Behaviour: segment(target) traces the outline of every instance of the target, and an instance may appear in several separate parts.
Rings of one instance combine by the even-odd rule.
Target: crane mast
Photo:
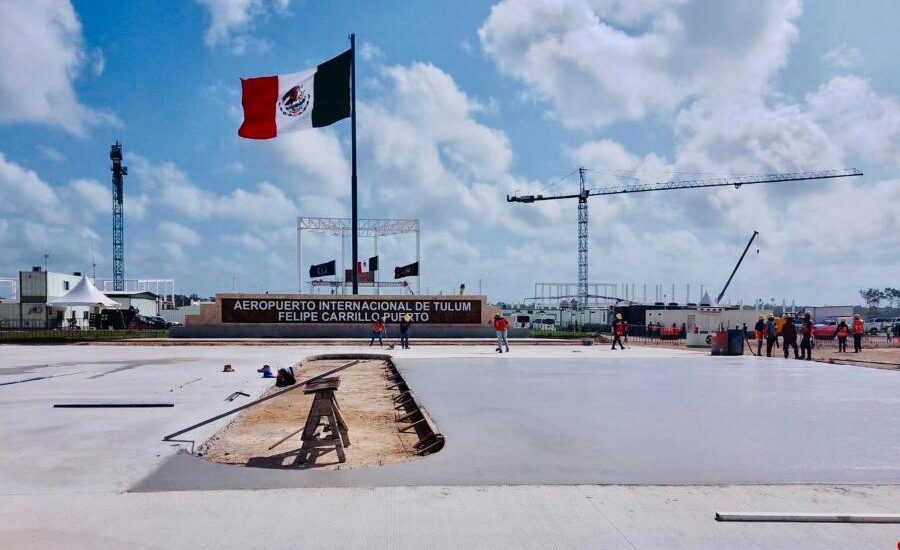
[[[827,170],[781,173],[762,175],[749,175],[719,178],[673,181],[658,183],[630,184],[593,189],[587,189],[585,182],[586,167],[579,167],[579,194],[533,195],[507,195],[507,202],[531,203],[548,200],[578,199],[578,308],[587,308],[588,291],[588,197],[685,189],[710,188],[726,186],[732,186],[737,189],[744,185],[830,179],[847,177],[862,176],[862,172],[854,168],[837,170]]]
[[[579,168],[580,189],[578,207],[578,308],[585,308],[588,292],[588,194],[585,187],[584,168]]]
[[[124,177],[127,173],[127,167],[122,165],[122,146],[118,141],[111,147],[110,154],[112,176],[113,222],[113,279],[115,291],[125,291],[124,247],[124,216],[123,205],[124,195],[123,191]]]

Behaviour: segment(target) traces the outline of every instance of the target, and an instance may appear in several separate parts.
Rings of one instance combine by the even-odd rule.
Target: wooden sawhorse
[[[340,463],[346,462],[344,448],[350,446],[347,424],[342,416],[338,402],[334,393],[340,386],[340,377],[322,379],[307,385],[304,389],[304,394],[314,394],[314,398],[301,436],[302,444],[298,457],[297,464],[306,464],[316,459],[325,449],[334,448]],[[321,437],[317,437],[317,430],[322,426]],[[325,432],[331,434],[325,438]]]

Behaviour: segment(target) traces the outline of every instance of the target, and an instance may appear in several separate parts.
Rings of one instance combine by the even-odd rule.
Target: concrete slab
[[[446,438],[444,450],[421,461],[373,469],[340,471],[280,471],[213,464],[185,453],[174,457],[134,488],[139,491],[294,487],[527,484],[645,484],[900,483],[900,377],[890,372],[776,359],[695,356],[670,358],[522,359],[509,356],[475,359],[396,359],[399,368]]]
[[[824,549],[893,549],[900,538],[896,525],[800,524],[724,524],[713,521],[716,509],[783,510],[801,512],[867,511],[874,513],[895,513],[900,502],[900,487],[747,486],[743,487],[536,486],[492,486],[488,487],[423,487],[341,488],[149,493],[107,493],[6,496],[0,500],[0,547],[20,550],[52,548],[229,550],[234,549],[358,548],[381,549],[410,548],[536,549],[559,548],[600,548],[618,550],[761,548],[769,550]],[[331,527],[339,519],[340,529]]]
[[[390,487],[294,488],[247,491],[197,490],[126,492],[190,443],[161,443],[162,435],[234,406],[222,400],[234,390],[260,394],[268,384],[254,373],[261,362],[283,367],[305,356],[326,352],[369,351],[359,347],[269,346],[264,347],[0,346],[0,382],[53,374],[77,374],[0,387],[0,435],[3,463],[0,472],[0,548],[199,549],[328,547],[537,548],[894,548],[900,536],[892,525],[724,524],[713,521],[716,510],[840,513],[899,513],[900,485],[746,485],[736,486],[502,485],[500,480],[478,485]],[[712,358],[676,350],[634,349],[613,353],[601,348],[530,347],[501,358],[483,346],[421,347],[393,355],[448,437],[446,450],[419,463],[429,465],[428,476],[458,465],[472,477],[471,465],[496,460],[496,447],[481,446],[465,456],[444,453],[476,442],[504,417],[505,441],[531,454],[516,465],[517,477],[531,461],[535,471],[545,471],[551,458],[564,466],[567,453],[604,454],[614,441],[634,458],[635,448],[678,463],[704,451],[689,448],[712,442],[716,453],[729,452],[750,471],[792,472],[762,446],[780,445],[815,473],[841,467],[867,478],[894,476],[897,451],[897,372],[825,365],[811,366],[790,361]],[[52,410],[54,400],[109,399],[114,396],[173,400],[174,409],[97,411]],[[586,423],[563,426],[567,440],[556,433],[562,420],[538,415],[551,398],[565,410],[585,406],[591,414]],[[477,404],[485,389],[467,382],[473,377],[504,386],[504,399],[457,413],[456,403]],[[628,473],[626,461],[613,455],[576,475]],[[614,420],[624,418],[662,443],[630,441]],[[224,420],[190,435],[199,441],[224,424]],[[644,472],[655,463],[637,458],[633,470]],[[716,423],[705,414],[711,409],[731,422]],[[717,464],[705,463],[695,471],[708,476]],[[218,371],[227,361],[238,370],[229,376]],[[736,450],[721,450],[722,441],[740,442]],[[325,527],[338,516],[342,530]],[[246,483],[246,478],[227,476],[228,483]],[[534,400],[526,415],[520,413],[526,400]],[[833,440],[836,455],[824,455]],[[236,473],[247,468],[220,466]],[[511,414],[518,422],[509,430]]]
[[[276,368],[292,365],[308,356],[329,353],[369,352],[380,348],[364,346],[150,346],[111,346],[107,345],[29,346],[0,345],[0,383],[51,375],[63,376],[0,387],[0,439],[3,443],[3,466],[0,470],[0,495],[55,491],[125,490],[139,482],[166,459],[208,437],[227,422],[227,418],[185,435],[185,443],[160,441],[164,435],[240,405],[239,400],[228,404],[223,398],[238,390],[258,397],[273,381],[260,379],[256,369],[265,362]],[[441,357],[495,358],[492,345],[480,346],[417,346],[410,350],[392,350],[394,356],[425,359]],[[54,402],[121,400],[175,402],[171,409],[73,410],[51,408]],[[531,346],[512,349],[520,356],[552,358],[576,357],[603,357],[611,353],[607,348]],[[680,350],[633,350],[625,350],[635,357],[668,357],[691,355]],[[229,374],[220,372],[225,362],[233,365],[237,372]],[[184,385],[198,377],[203,380]]]

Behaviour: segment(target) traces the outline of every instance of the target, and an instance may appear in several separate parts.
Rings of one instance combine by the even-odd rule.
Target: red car
[[[835,333],[837,329],[837,322],[833,321],[827,321],[823,323],[815,324],[813,328],[813,336],[817,339],[832,339],[835,337]]]

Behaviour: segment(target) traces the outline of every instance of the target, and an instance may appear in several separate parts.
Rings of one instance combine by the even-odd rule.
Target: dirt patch
[[[845,363],[857,364],[863,366],[878,368],[895,369],[900,369],[900,348],[895,347],[893,348],[884,347],[876,348],[868,348],[864,347],[860,353],[852,353],[852,340],[848,345],[850,352],[839,353],[830,345],[820,345],[813,349],[813,359],[826,362]]]
[[[316,458],[316,463],[305,465],[296,464],[301,443],[300,434],[314,397],[299,389],[246,410],[202,445],[199,451],[209,460],[221,463],[268,468],[309,467],[332,469],[353,469],[405,462],[419,458],[414,449],[419,437],[414,433],[402,433],[397,430],[401,425],[396,421],[393,398],[398,392],[385,389],[388,385],[382,360],[366,360],[333,376],[340,376],[340,388],[335,394],[349,431],[350,446],[345,448],[346,462],[339,463],[336,453],[332,451]],[[303,380],[347,363],[347,360],[315,360],[294,368],[297,380]],[[271,449],[278,441],[295,432],[287,440]],[[264,395],[279,391],[274,385]]]

